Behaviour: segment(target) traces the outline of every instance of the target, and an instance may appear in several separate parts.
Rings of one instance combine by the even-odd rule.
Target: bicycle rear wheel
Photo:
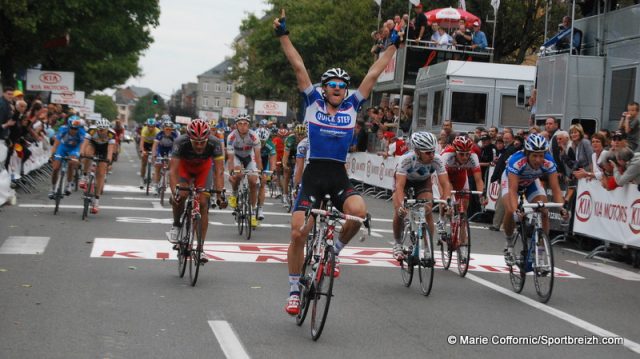
[[[163,168],[162,170],[161,179],[161,183],[159,187],[159,192],[160,202],[161,206],[164,206],[164,202],[166,187],[166,172]]]
[[[240,191],[238,195],[236,201],[236,207],[234,211],[234,214],[237,225],[239,235],[243,235],[244,217],[244,192]]]
[[[450,266],[452,257],[452,251],[450,246],[451,240],[451,236],[453,232],[452,230],[454,226],[453,221],[447,232],[443,234],[440,234],[440,238],[438,242],[440,249],[441,259],[444,270],[448,270]],[[445,231],[447,231],[446,226],[445,224]]]
[[[526,277],[527,246],[527,245],[520,230],[517,230],[514,239],[513,256],[514,254],[514,265],[508,265],[509,271],[510,279],[514,292],[519,293],[523,290]]]
[[[314,225],[313,229],[309,235],[311,237],[307,239],[305,250],[305,258],[303,264],[299,288],[300,292],[300,309],[296,318],[296,325],[301,326],[304,322],[309,309],[309,304],[314,292],[313,283],[313,271],[312,267],[313,259],[313,238],[315,238],[316,226]]]
[[[251,221],[252,214],[251,205],[249,199],[248,193],[245,193],[244,208],[245,217],[244,215],[245,229],[245,237],[246,241],[251,239],[251,234],[252,230]]]
[[[468,220],[465,215],[462,214],[460,220],[460,224],[458,227],[458,239],[463,238],[463,236],[466,236],[468,242],[464,245],[460,244],[456,251],[457,252],[458,272],[461,277],[465,277],[467,273],[469,265],[471,250],[470,252],[471,244],[470,228]]]
[[[535,249],[533,264],[534,280],[535,289],[539,297],[540,302],[547,303],[551,296],[553,288],[554,278],[554,266],[553,249],[548,236],[543,232],[545,231],[539,229],[537,233],[538,235],[538,242]]]
[[[411,285],[414,271],[413,264],[413,248],[415,244],[414,236],[411,232],[411,227],[409,222],[405,219],[405,225],[404,229],[401,243],[403,251],[404,257],[402,261],[399,262],[400,266],[402,279],[405,287],[409,287]]]
[[[146,195],[148,196],[150,191],[151,179],[151,170],[152,164],[149,160],[147,163],[146,170],[145,183],[146,191]]]
[[[203,250],[201,222],[199,218],[194,218],[192,223],[192,227],[190,239],[189,244],[190,253],[189,264],[189,274],[191,286],[195,286],[197,281],[201,264],[202,248]]]
[[[420,285],[421,291],[423,295],[427,296],[430,294],[432,287],[434,274],[433,245],[426,223],[422,223],[418,230],[422,233],[418,237],[423,239],[423,244],[420,252],[418,264]]]
[[[332,246],[327,246],[324,251],[324,254],[320,261],[319,265],[315,272],[315,280],[313,284],[315,289],[313,296],[311,319],[311,334],[314,341],[318,340],[322,332],[325,325],[331,301],[334,278],[332,274],[335,267],[335,253]]]
[[[80,177],[80,170],[77,166],[74,171],[74,192],[77,192],[78,190],[78,184]]]

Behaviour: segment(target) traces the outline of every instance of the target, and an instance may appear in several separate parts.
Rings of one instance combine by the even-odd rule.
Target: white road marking
[[[606,337],[621,337],[621,336],[590,323],[572,315],[539,302],[522,295],[513,292],[507,289],[469,273],[465,277],[479,284],[489,288],[549,314],[555,317],[565,321],[587,331],[599,336]],[[624,344],[623,345],[632,351],[640,354],[640,344],[623,337]]]
[[[44,251],[51,237],[20,236],[10,236],[5,241],[0,248],[0,254],[42,254]]]
[[[236,334],[228,322],[223,320],[209,320],[208,323],[217,339],[220,344],[222,350],[227,358],[232,359],[237,359],[250,358]]]
[[[156,209],[161,209],[164,207],[158,202],[160,201],[151,201],[153,202],[149,202],[151,203],[153,208]]]
[[[596,271],[609,275],[613,276],[620,279],[632,281],[640,281],[640,274],[602,263],[581,261],[566,260],[566,262],[570,263]]]
[[[110,199],[115,200],[126,200],[145,201],[159,201],[160,199],[156,197],[113,197]]]
[[[562,248],[562,250],[567,251],[578,254],[582,255],[585,257],[590,253],[568,248]],[[600,260],[606,263],[616,263],[616,261],[598,256],[594,256],[593,258]]]
[[[204,246],[204,255],[212,262],[276,263],[287,263],[288,243],[229,242],[205,241]],[[94,258],[143,259],[151,259],[176,260],[176,253],[168,241],[125,238],[95,238],[93,244],[90,256]],[[340,255],[341,265],[368,266],[394,268],[398,268],[398,262],[392,258],[392,250],[390,246],[382,248],[349,246],[343,249]],[[508,269],[504,263],[503,255],[472,254],[468,271],[479,271],[500,274],[508,273]],[[579,276],[555,267],[557,277],[583,279]],[[442,268],[439,254],[436,258],[436,268]],[[454,269],[457,265],[455,254],[451,264]]]
[[[105,184],[103,191],[106,192],[125,192],[142,193],[142,191],[138,186],[123,185]]]

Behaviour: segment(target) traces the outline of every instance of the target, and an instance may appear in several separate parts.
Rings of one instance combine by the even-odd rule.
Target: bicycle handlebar
[[[206,192],[212,194],[225,194],[227,189],[223,188],[222,190],[208,189],[202,188],[184,187],[180,187],[179,185],[175,185],[176,192],[181,191],[186,191],[191,192],[195,191],[197,193],[201,193]]]
[[[522,204],[523,209],[524,208],[532,208],[536,209],[545,208],[562,208],[564,205],[564,203],[548,202],[547,203],[543,202],[537,202],[535,203],[526,203]]]
[[[451,193],[454,194],[463,194],[461,195],[469,194],[482,195],[485,194],[481,191],[469,191],[459,190],[461,191],[452,190]]]

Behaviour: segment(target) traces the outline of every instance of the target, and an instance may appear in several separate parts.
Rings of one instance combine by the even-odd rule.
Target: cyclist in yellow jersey
[[[141,169],[140,173],[141,179],[140,189],[144,188],[144,182],[146,171],[146,166],[148,158],[153,146],[154,141],[157,135],[160,131],[160,129],[156,127],[156,120],[153,118],[149,118],[146,122],[144,126],[141,131],[141,137],[139,150],[141,153]]]

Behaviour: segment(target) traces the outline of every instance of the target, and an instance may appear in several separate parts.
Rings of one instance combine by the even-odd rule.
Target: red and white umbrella
[[[426,12],[425,15],[429,24],[436,23],[440,26],[446,28],[457,28],[459,24],[459,19],[464,19],[467,27],[471,28],[474,22],[476,21],[480,22],[480,19],[476,16],[462,9],[455,9],[451,7],[445,8],[436,9]]]

